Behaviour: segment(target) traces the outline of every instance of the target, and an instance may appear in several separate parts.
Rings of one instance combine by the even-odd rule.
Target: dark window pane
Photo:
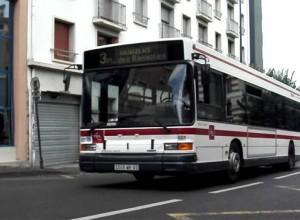
[[[0,74],[0,108],[3,107],[10,107],[11,105],[10,101],[11,97],[10,93],[11,87],[11,80],[8,74]]]
[[[0,110],[0,145],[11,145],[12,143],[12,134],[11,111]]]
[[[11,49],[10,42],[11,42],[9,38],[4,38],[0,36],[0,73],[3,72],[11,70],[10,66],[11,60]]]
[[[226,121],[229,122],[236,124],[246,124],[247,122],[246,100],[245,91],[245,85],[243,81],[233,77],[227,75],[225,76],[226,82]]]
[[[197,97],[198,101],[197,106],[197,110],[198,118],[200,119],[204,119],[222,121],[224,118],[224,110],[222,100],[223,94],[222,75],[215,73],[206,74],[202,74],[200,71],[198,74]]]

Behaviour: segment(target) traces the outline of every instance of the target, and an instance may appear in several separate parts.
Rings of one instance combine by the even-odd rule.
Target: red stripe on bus
[[[209,129],[193,128],[170,128],[169,127],[170,131],[166,131],[165,129],[161,128],[138,129],[137,129],[136,128],[132,129],[128,129],[108,130],[102,130],[105,136],[116,136],[120,135],[124,136],[143,135],[196,135],[209,136]],[[251,133],[241,131],[219,130],[215,130],[214,133],[215,137],[225,137],[250,138],[254,138],[277,139],[300,140],[300,136],[286,135],[280,135],[264,133],[255,133],[251,132]],[[81,136],[86,136],[90,135],[88,131],[81,131]],[[92,133],[99,132],[99,130],[96,130]]]

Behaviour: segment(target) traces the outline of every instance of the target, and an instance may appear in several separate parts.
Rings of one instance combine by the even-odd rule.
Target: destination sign
[[[135,64],[146,63],[160,62],[164,61],[181,60],[183,59],[183,41],[167,41],[165,42],[154,42],[150,43],[134,44],[118,46],[105,48],[101,48],[85,52],[84,57],[85,69],[92,69],[102,67],[114,66]]]

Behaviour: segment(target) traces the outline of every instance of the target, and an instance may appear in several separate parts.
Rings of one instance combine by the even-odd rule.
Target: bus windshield
[[[192,76],[191,67],[187,64],[177,64],[173,65],[162,65],[112,69],[108,69],[85,73],[83,80],[83,126],[92,127],[133,127],[160,126],[164,127],[168,126],[185,125],[190,124],[195,120]]]

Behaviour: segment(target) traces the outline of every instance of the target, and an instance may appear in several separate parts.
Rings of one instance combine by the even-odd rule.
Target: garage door
[[[50,96],[43,94],[42,97],[42,101],[38,104],[39,114],[42,153],[45,166],[50,165],[60,164],[71,163],[78,161],[79,149],[79,106],[80,100],[78,97],[68,96],[62,96],[54,98]],[[36,134],[35,149],[36,166],[38,166],[40,162],[37,136]]]

